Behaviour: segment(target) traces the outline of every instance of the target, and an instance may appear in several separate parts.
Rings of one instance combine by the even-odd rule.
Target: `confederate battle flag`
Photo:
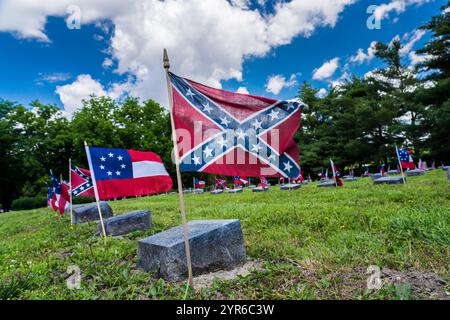
[[[299,101],[280,101],[261,97],[215,89],[170,73],[173,99],[173,114],[175,126],[177,130],[180,161],[180,169],[184,172],[201,172],[231,176],[274,176],[290,178],[297,178],[300,172],[299,161],[299,151],[293,137],[300,125],[300,115],[304,104]]]

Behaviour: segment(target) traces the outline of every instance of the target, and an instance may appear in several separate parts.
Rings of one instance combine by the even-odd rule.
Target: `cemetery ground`
[[[70,218],[67,214],[59,220],[49,208],[0,214],[0,299],[276,299],[449,299],[450,231],[450,195],[446,172],[436,169],[421,176],[407,178],[407,185],[374,185],[371,178],[362,178],[354,182],[346,182],[342,188],[317,188],[317,182],[306,185],[299,190],[283,191],[273,185],[269,192],[256,193],[246,190],[240,194],[198,194],[186,195],[188,219],[240,219],[248,257],[258,262],[262,268],[231,280],[215,280],[211,286],[186,292],[186,283],[168,283],[136,268],[137,240],[181,224],[177,195],[162,195],[109,202],[116,215],[135,210],[152,210],[153,228],[104,241],[96,232],[97,224],[93,223],[70,226]],[[378,266],[382,271],[383,287],[379,290],[367,290],[367,268],[372,265]],[[79,265],[81,276],[81,289],[68,289],[66,282],[68,265]]]

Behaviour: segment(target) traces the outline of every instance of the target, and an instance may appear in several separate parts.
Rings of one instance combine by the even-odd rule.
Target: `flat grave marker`
[[[296,190],[300,188],[302,186],[299,184],[294,184],[290,183],[288,184],[282,185],[280,186],[280,190]]]
[[[393,176],[389,177],[382,177],[373,181],[375,185],[382,184],[403,184],[403,180],[402,176]],[[405,180],[406,182],[406,177]]]
[[[141,210],[137,211],[133,211],[125,214],[112,217],[104,220],[105,231],[107,235],[117,236],[129,233],[134,231],[141,230],[145,230],[151,228],[152,224],[151,213],[147,210]],[[99,222],[98,228],[98,232],[101,233],[101,226]]]
[[[192,267],[194,275],[202,274],[219,270],[229,270],[246,263],[246,254],[240,220],[196,220],[188,222],[188,236],[191,253]],[[187,277],[187,271],[185,249],[182,226],[178,226],[138,241],[137,256],[138,254],[138,267],[146,271],[155,272],[156,276],[161,277],[167,281],[181,281]]]
[[[74,224],[78,224],[92,221],[96,221],[100,220],[97,206],[94,202],[93,204],[81,205],[73,208],[73,220]],[[113,212],[111,208],[107,202],[101,201],[100,204],[100,209],[102,213],[102,218],[105,219],[113,216]]]

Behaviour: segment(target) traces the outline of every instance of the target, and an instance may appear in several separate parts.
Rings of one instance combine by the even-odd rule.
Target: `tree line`
[[[301,128],[296,136],[301,152],[300,164],[306,175],[313,175],[328,165],[328,159],[332,158],[341,170],[354,166],[357,170],[368,164],[377,167],[380,162],[396,167],[395,144],[411,148],[414,158],[450,164],[450,148],[448,144],[450,133],[450,58],[449,39],[450,23],[447,3],[442,9],[442,14],[434,17],[421,29],[431,31],[432,39],[416,52],[429,57],[414,67],[407,65],[400,54],[402,46],[398,39],[387,44],[381,43],[376,44],[375,55],[384,65],[365,77],[354,76],[339,87],[331,88],[324,97],[319,97],[318,90],[305,82],[299,87],[299,98],[308,105],[303,111]],[[0,205],[8,210],[13,199],[23,196],[45,195],[50,169],[68,179],[68,158],[76,165],[88,167],[84,149],[84,140],[90,145],[141,150],[150,150],[160,155],[173,178],[175,170],[171,157],[172,149],[170,119],[167,111],[154,100],[143,101],[130,97],[120,103],[109,98],[93,96],[83,102],[82,107],[69,119],[57,106],[33,101],[30,109],[17,103],[0,99]],[[189,186],[192,182],[192,175],[185,174],[182,181]],[[201,178],[208,179],[208,175],[197,175]]]

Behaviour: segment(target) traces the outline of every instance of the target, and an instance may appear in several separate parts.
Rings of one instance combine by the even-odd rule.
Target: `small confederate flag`
[[[91,176],[90,172],[89,170],[77,167],[72,167],[71,169],[72,195],[74,196],[78,196],[95,197]]]
[[[205,181],[195,178],[194,179],[194,188],[205,188],[206,184]]]
[[[263,187],[268,187],[269,185],[269,183],[265,177],[260,177],[260,183],[259,185]]]
[[[233,179],[234,184],[237,185],[244,185],[248,184],[248,179],[243,177],[242,178],[239,176],[234,176]]]
[[[218,189],[225,189],[227,185],[227,181],[224,179],[217,179],[216,177],[215,182],[215,188]]]
[[[99,198],[101,200],[124,197],[145,195],[159,193],[168,191],[172,189],[172,181],[164,166],[161,159],[157,154],[150,152],[144,152],[122,149],[115,149],[91,147],[86,147],[86,151],[92,174],[97,187]]]
[[[338,186],[343,186],[343,182],[340,177],[340,172],[337,168],[333,161],[330,159],[332,169],[333,173],[333,178],[334,178],[337,185]]]

